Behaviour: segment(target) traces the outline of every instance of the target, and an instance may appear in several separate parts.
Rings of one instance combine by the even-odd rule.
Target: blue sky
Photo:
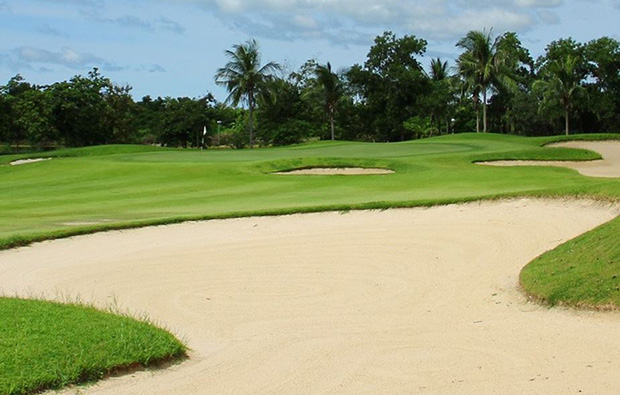
[[[276,61],[292,72],[311,57],[322,63],[330,61],[336,69],[363,62],[375,36],[392,29],[397,35],[412,34],[429,41],[424,63],[436,56],[451,60],[459,54],[454,45],[468,30],[490,28],[497,34],[516,30],[524,45],[536,56],[542,54],[546,45],[555,39],[571,37],[582,43],[605,35],[620,40],[620,0],[425,0],[149,0],[0,0],[0,76],[1,85],[19,72],[29,82],[45,84],[68,79],[77,74],[85,74],[94,67],[118,84],[129,84],[136,99],[148,94],[152,96],[184,96],[197,97],[212,92],[218,100],[226,99],[226,92],[214,83],[214,73],[227,62],[223,51],[252,37],[261,45],[264,61]]]

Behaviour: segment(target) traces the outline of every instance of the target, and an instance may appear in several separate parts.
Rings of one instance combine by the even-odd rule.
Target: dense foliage
[[[82,146],[116,143],[140,143],[179,147],[224,145],[239,148],[256,143],[263,146],[292,144],[313,138],[370,141],[399,141],[446,133],[482,131],[530,136],[569,133],[620,132],[620,42],[606,36],[584,44],[564,38],[550,43],[542,56],[534,60],[515,33],[510,32],[494,37],[491,31],[471,31],[455,45],[462,51],[454,66],[439,58],[431,60],[428,72],[422,64],[428,42],[412,35],[400,37],[388,31],[376,38],[363,64],[356,64],[345,70],[333,71],[331,65],[309,60],[297,70],[284,70],[274,62],[261,65],[259,47],[253,39],[228,51],[230,62],[217,72],[216,80],[230,91],[229,104],[217,102],[210,92],[203,97],[153,98],[146,96],[135,102],[129,86],[118,86],[94,69],[85,76],[78,75],[69,80],[46,86],[33,85],[17,75],[0,88],[0,142],[15,149],[19,145],[40,148],[51,146]],[[247,107],[235,107],[244,102]]]

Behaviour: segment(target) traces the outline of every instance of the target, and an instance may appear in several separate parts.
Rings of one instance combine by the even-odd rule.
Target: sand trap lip
[[[32,159],[23,159],[12,161],[11,160],[10,165],[14,166],[28,164],[39,162],[46,161],[53,159],[54,158],[34,158]]]
[[[181,335],[192,350],[190,361],[163,371],[137,373],[78,390],[80,394],[170,394],[415,393],[445,394],[449,393],[554,394],[576,393],[584,387],[594,394],[614,394],[620,385],[620,314],[588,313],[546,308],[528,303],[517,287],[519,269],[534,257],[616,216],[619,209],[586,201],[557,201],[523,199],[501,202],[487,202],[429,208],[306,214],[208,221],[111,232],[40,243],[30,247],[0,252],[0,289],[8,294],[79,294],[103,306],[117,299],[123,308],[143,313]]]
[[[392,170],[380,168],[344,167],[316,167],[312,168],[307,168],[288,171],[271,173],[278,175],[379,175],[392,174],[396,173]]]
[[[549,166],[570,168],[577,170],[580,174],[592,177],[615,178],[620,177],[620,141],[598,141],[594,142],[576,141],[558,143],[547,145],[550,147],[557,147],[580,148],[598,152],[603,158],[602,160],[588,161],[535,161],[517,160],[477,162],[478,164],[492,166]]]

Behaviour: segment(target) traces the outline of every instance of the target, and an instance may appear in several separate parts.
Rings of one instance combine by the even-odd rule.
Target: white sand
[[[272,173],[279,175],[373,175],[394,174],[393,170],[378,168],[367,168],[348,167],[344,168],[311,168]]]
[[[53,158],[37,158],[33,159],[25,159],[17,160],[10,162],[10,165],[14,165],[12,166],[18,165],[29,164],[44,161],[50,160]]]
[[[64,393],[97,394],[573,394],[616,394],[620,385],[620,314],[548,309],[528,302],[518,289],[518,273],[532,258],[616,216],[618,209],[582,201],[550,201],[525,199],[417,209],[312,214],[213,221],[103,233],[36,244],[30,247],[0,252],[0,289],[9,294],[77,295],[105,306],[115,299],[130,311],[146,313],[184,338],[192,349],[191,360],[163,371],[135,373]]]
[[[548,145],[554,147],[558,147],[581,148],[591,150],[600,153],[604,160],[586,161],[499,161],[479,162],[479,164],[495,166],[547,166],[564,167],[574,169],[584,175],[593,177],[620,178],[620,141],[606,141],[592,142],[572,141],[570,142],[559,143]]]

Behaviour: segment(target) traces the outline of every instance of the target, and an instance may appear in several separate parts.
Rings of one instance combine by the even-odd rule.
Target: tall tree
[[[620,131],[620,42],[612,38],[606,37],[603,37],[589,42],[584,46],[584,56],[588,66],[589,72],[589,77],[586,84],[588,90],[589,108],[596,116],[598,125],[598,131],[607,132],[616,132]],[[594,129],[590,125],[587,129]]]
[[[476,132],[480,132],[480,117],[479,110],[480,96],[481,88],[476,79],[474,73],[464,73],[459,69],[459,78],[460,102],[464,103],[466,98],[470,95],[472,99],[473,105],[473,110],[475,114],[476,118]]]
[[[331,140],[335,140],[334,123],[334,117],[338,102],[342,96],[343,91],[341,82],[339,77],[336,73],[332,72],[331,64],[329,62],[325,65],[320,65],[316,67],[315,71],[317,82],[322,89],[325,107],[325,111],[329,119],[331,134]]]
[[[104,93],[110,89],[111,82],[100,74],[96,68],[89,72],[87,77],[76,75],[71,80],[53,84],[50,88],[53,97],[52,106],[52,112],[55,124],[65,145],[70,146],[85,146],[99,144],[107,144],[114,141],[106,119],[109,114],[109,107],[104,98]]]
[[[475,103],[477,101],[476,96],[482,92],[483,118],[483,131],[488,132],[487,119],[487,97],[489,89],[496,84],[507,83],[510,79],[506,66],[508,58],[508,53],[502,48],[501,43],[503,36],[492,38],[491,31],[470,31],[466,36],[459,40],[456,46],[465,50],[459,57],[457,61],[459,73],[468,84],[473,95]]]
[[[431,60],[430,67],[431,65],[430,72],[430,76],[433,81],[442,81],[448,78],[449,70],[448,61],[443,61],[438,57]]]
[[[49,91],[41,89],[31,89],[23,93],[13,102],[14,116],[12,120],[14,127],[24,132],[25,136],[33,147],[48,144],[52,144],[58,139],[58,131],[53,124],[51,101],[51,95]]]
[[[494,131],[512,133],[521,132],[526,129],[538,128],[528,124],[523,118],[536,118],[538,113],[536,105],[523,106],[523,100],[530,95],[532,84],[535,78],[534,67],[534,61],[529,52],[522,44],[516,33],[509,32],[502,35],[498,48],[505,53],[503,69],[510,77],[510,86],[496,85],[494,95],[489,101],[488,113],[489,125]],[[537,102],[531,98],[532,104]],[[517,128],[517,124],[524,125]],[[523,112],[530,111],[530,113]]]
[[[387,31],[376,37],[374,43],[367,55],[367,59],[363,66],[357,64],[350,68],[346,76],[357,101],[363,105],[364,133],[379,141],[401,141],[411,137],[411,133],[404,126],[404,122],[413,116],[422,115],[422,107],[420,101],[431,89],[430,81],[417,58],[425,54],[427,41],[408,35],[398,39],[394,33]]]
[[[452,77],[449,72],[449,66],[448,61],[442,61],[439,57],[431,60],[429,76],[431,80],[431,90],[424,98],[423,102],[430,113],[430,119],[431,125],[436,124],[436,130],[441,133],[442,120],[445,121],[445,129],[447,133],[450,127],[447,114],[454,97],[451,82]]]
[[[565,134],[568,135],[570,128],[570,116],[574,106],[576,98],[583,89],[582,82],[582,76],[578,69],[579,65],[579,59],[570,55],[564,59],[554,60],[548,63],[545,68],[542,75],[543,79],[536,81],[534,85],[536,89],[542,92],[543,99],[541,102],[541,109],[550,108],[560,105],[564,113],[565,123]]]
[[[285,145],[298,143],[311,136],[317,128],[308,122],[312,119],[307,106],[303,99],[299,86],[295,84],[295,78],[290,75],[288,79],[276,78],[269,83],[270,94],[259,96],[258,101],[259,105],[255,116],[259,122],[256,129],[256,137],[261,143],[271,145]]]
[[[242,101],[247,103],[249,111],[249,147],[253,148],[253,115],[256,104],[257,96],[267,90],[266,83],[271,78],[273,73],[281,69],[280,65],[274,62],[270,62],[261,66],[261,57],[258,44],[254,39],[250,39],[246,43],[233,46],[233,50],[227,50],[225,53],[229,60],[225,67],[218,69],[215,78],[217,84],[226,87],[229,93],[227,100],[234,105],[238,105]]]
[[[24,79],[19,73],[9,80],[6,85],[0,87],[0,96],[2,96],[2,100],[0,100],[0,137],[11,143],[16,144],[25,139],[28,133],[18,121],[20,117],[19,104],[23,103],[24,99],[31,91],[37,93],[37,88],[24,80]]]

